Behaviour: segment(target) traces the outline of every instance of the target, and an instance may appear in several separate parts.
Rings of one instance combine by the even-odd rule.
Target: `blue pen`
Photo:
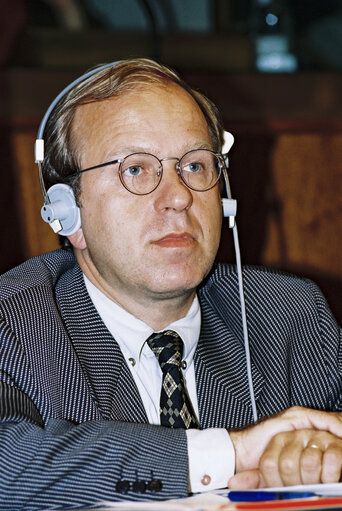
[[[315,497],[317,494],[310,492],[298,492],[290,491],[292,492],[272,491],[247,491],[231,490],[228,495],[229,500],[233,502],[244,502],[263,501],[280,500],[293,499],[297,499]]]

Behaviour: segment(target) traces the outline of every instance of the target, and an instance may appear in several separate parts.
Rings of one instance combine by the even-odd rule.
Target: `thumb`
[[[228,488],[232,490],[249,489],[261,488],[265,487],[265,482],[261,473],[257,468],[253,470],[248,470],[237,473],[233,477],[229,479],[228,484]]]

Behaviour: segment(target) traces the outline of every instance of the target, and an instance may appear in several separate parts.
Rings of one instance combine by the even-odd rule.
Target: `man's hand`
[[[342,439],[328,432],[305,429],[277,434],[269,443],[259,462],[259,469],[241,472],[231,478],[228,484],[231,489],[267,487],[301,484],[332,483],[341,481],[342,469]]]
[[[252,488],[266,486],[276,486],[314,482],[331,482],[340,480],[342,462],[342,414],[312,410],[299,407],[293,407],[288,410],[244,430],[230,432],[230,436],[234,446],[236,455],[236,474],[229,482],[229,488]]]

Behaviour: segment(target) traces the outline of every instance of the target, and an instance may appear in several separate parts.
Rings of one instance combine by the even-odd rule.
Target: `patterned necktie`
[[[161,425],[173,428],[198,428],[199,426],[189,397],[186,390],[183,377],[181,370],[181,365],[183,350],[183,342],[177,333],[171,330],[152,334],[146,341],[154,353],[160,365],[163,375],[162,386],[160,400],[160,413]]]

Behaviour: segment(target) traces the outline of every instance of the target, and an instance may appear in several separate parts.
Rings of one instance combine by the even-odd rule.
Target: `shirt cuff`
[[[189,467],[189,476],[190,492],[194,493],[213,490],[221,488],[226,488],[230,477],[234,476],[235,466],[235,451],[227,430],[220,428],[209,428],[204,430],[190,429],[186,431],[188,447]]]

